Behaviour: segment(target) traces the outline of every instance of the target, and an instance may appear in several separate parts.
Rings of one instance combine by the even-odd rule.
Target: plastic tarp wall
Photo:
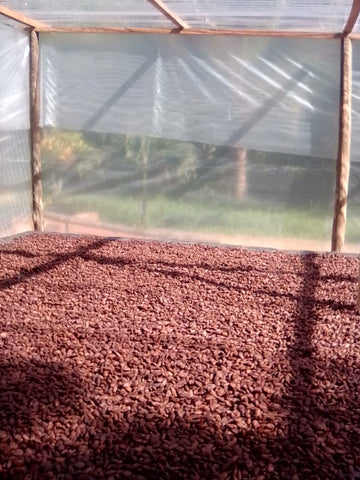
[[[43,94],[42,125],[69,129],[138,135],[266,150],[331,158],[336,158],[337,146],[337,122],[339,87],[339,42],[333,41],[222,37],[143,35],[59,35],[41,35],[41,47]]]
[[[1,4],[13,10],[23,13],[31,18],[36,19],[46,24],[56,26],[92,26],[96,27],[107,26],[114,27],[118,26],[123,27],[144,27],[173,28],[173,23],[169,20],[146,0],[83,0],[74,2],[70,0],[33,0],[25,2],[22,0],[2,0]]]
[[[230,0],[166,0],[166,5],[183,19],[191,27],[198,28],[252,28],[282,30],[305,30],[338,32],[342,31],[351,11],[352,0]],[[33,0],[25,2],[21,0],[2,0],[2,4],[12,9],[51,25],[114,26],[118,25],[127,26],[168,27],[173,25],[146,0],[85,0],[75,2],[68,0]]]
[[[33,229],[31,214],[31,181],[29,135],[29,36],[24,32],[0,23],[0,236],[7,236]]]
[[[192,27],[203,27],[214,28],[218,27],[267,29],[280,30],[288,30],[341,31],[349,15],[352,4],[352,0],[308,0],[304,1],[290,0],[240,0],[197,0],[188,2],[183,0],[167,0],[166,4]]]
[[[318,180],[332,196],[333,190],[334,161],[337,155],[340,47],[339,40],[308,40],[292,39],[163,35],[81,35],[41,34],[42,125],[45,129],[43,155],[45,168],[44,185],[47,214],[69,212],[124,227],[161,230],[164,234],[186,230],[189,234],[227,232],[232,235],[295,236],[330,238],[332,205],[329,199],[319,198]],[[314,223],[316,232],[287,227],[285,223],[294,223],[294,209],[306,217],[311,209],[318,209],[320,202],[325,209]]]
[[[346,240],[345,249],[354,253],[359,253],[360,237],[360,158],[360,41],[353,41],[353,67],[352,90],[352,125],[351,148],[351,159],[349,184]]]

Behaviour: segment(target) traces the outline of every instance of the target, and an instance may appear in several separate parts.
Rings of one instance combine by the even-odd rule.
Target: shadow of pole
[[[48,272],[62,264],[72,259],[79,257],[85,258],[88,253],[100,248],[111,241],[110,239],[99,239],[85,246],[82,246],[75,250],[65,254],[61,253],[53,255],[52,259],[48,261],[35,266],[35,267],[27,269],[21,269],[21,272],[11,277],[0,279],[0,290],[4,290],[9,288],[33,277]],[[16,255],[20,255],[29,258],[35,258],[37,257],[22,250],[20,251],[15,251]],[[9,255],[15,253],[10,251],[1,253]]]
[[[319,472],[319,464],[314,454],[316,435],[309,422],[312,417],[316,419],[317,412],[316,401],[312,392],[316,361],[314,357],[313,339],[317,321],[316,304],[316,291],[320,278],[320,273],[315,254],[307,254],[302,259],[304,269],[302,286],[300,291],[294,327],[293,340],[288,350],[288,354],[291,377],[289,389],[284,399],[287,408],[290,412],[287,443],[288,453],[288,458],[293,459],[292,472],[296,477],[296,472],[300,471],[304,474],[312,475]]]
[[[269,431],[265,409],[263,425],[244,426],[242,416],[251,403],[244,403],[241,383],[224,387],[223,395],[229,403],[217,413],[211,409],[197,413],[191,408],[188,414],[182,405],[193,401],[186,390],[184,397],[158,386],[146,396],[130,396],[129,391],[121,387],[126,377],[115,373],[119,387],[115,396],[108,395],[109,377],[104,377],[101,389],[95,377],[70,359],[44,362],[3,352],[0,356],[0,475],[3,480],[34,479],[91,480],[95,479],[180,480],[252,480],[256,479],[293,480],[348,480],[360,478],[360,452],[358,439],[360,430],[359,391],[360,366],[356,362],[346,365],[336,354],[331,362],[320,358],[316,344],[322,304],[317,298],[321,291],[321,277],[317,255],[309,254],[302,257],[303,278],[299,293],[293,298],[297,303],[295,314],[289,323],[287,361],[289,377],[285,382],[286,393],[281,398],[269,396],[257,400],[283,409],[279,422],[279,432]],[[131,258],[112,258],[93,255],[106,241],[99,240],[62,255],[54,255],[51,260],[27,271],[28,278],[48,270],[78,255],[82,260],[121,266],[137,263]],[[154,265],[140,263],[139,270],[154,271]],[[247,391],[244,400],[254,402],[253,392]],[[161,263],[161,274],[174,274]],[[203,393],[198,396],[199,405],[206,401]],[[175,272],[176,276],[195,279],[181,272]],[[15,277],[5,288],[21,281]],[[157,394],[166,395],[166,400],[159,400]],[[26,251],[19,251],[20,255],[26,256]],[[253,284],[255,295],[258,288]]]

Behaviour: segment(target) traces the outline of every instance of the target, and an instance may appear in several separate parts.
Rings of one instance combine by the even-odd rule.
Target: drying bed
[[[355,306],[358,266],[357,258],[338,255],[292,254],[198,245],[165,244],[141,241],[31,234],[0,245],[0,478],[5,479],[258,479],[360,479],[360,342],[359,315]]]

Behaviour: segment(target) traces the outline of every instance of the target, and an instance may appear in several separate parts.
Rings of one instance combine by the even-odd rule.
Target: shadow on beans
[[[318,358],[313,342],[318,320],[315,292],[320,278],[315,256],[307,254],[304,258],[304,275],[294,320],[294,335],[288,353],[291,377],[281,398],[269,396],[266,400],[268,412],[252,427],[241,427],[225,418],[225,411],[219,411],[220,420],[210,413],[206,416],[191,416],[150,411],[145,407],[134,404],[126,414],[117,415],[98,406],[91,390],[74,368],[52,363],[1,358],[0,371],[0,479],[35,479],[86,480],[95,479],[136,479],[140,480],[161,479],[286,479],[360,479],[360,396],[359,389],[360,369],[358,364],[349,365],[346,361]],[[238,409],[242,401],[240,395],[231,408]],[[266,414],[272,411],[277,413],[271,423]],[[47,267],[52,268],[61,258],[56,258]]]

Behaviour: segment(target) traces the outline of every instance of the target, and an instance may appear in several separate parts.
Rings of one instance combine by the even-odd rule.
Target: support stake
[[[342,42],[341,94],[340,107],[339,146],[338,151],[336,179],[336,183],[334,213],[332,236],[332,251],[341,252],[344,244],[345,238],[347,203],[349,177],[350,161],[351,125],[351,94],[352,72],[352,49],[351,40],[347,37],[343,37]]]
[[[35,231],[44,231],[44,225],[41,176],[41,143],[40,120],[40,100],[39,77],[39,43],[37,34],[33,29],[30,33],[30,116],[31,126],[30,130],[31,140],[31,160],[32,182],[33,208],[33,222]]]

